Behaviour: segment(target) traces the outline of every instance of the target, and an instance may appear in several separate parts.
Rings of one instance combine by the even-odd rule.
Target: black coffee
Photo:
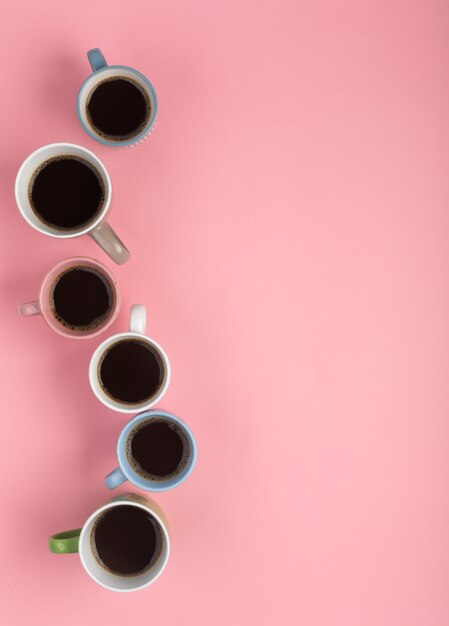
[[[99,365],[99,380],[105,392],[113,399],[123,403],[140,403],[149,399],[157,393],[163,382],[164,369],[162,358],[147,342],[136,339],[124,339],[118,341],[108,348],[102,358]]]
[[[48,160],[38,167],[32,176],[29,188],[29,196],[31,207],[41,221],[52,227],[62,230],[78,229],[86,226],[95,219],[104,206],[105,196],[105,188],[100,174],[91,164],[80,158],[68,155],[62,155]]]
[[[98,84],[92,91],[87,100],[87,116],[91,124],[99,135],[111,140],[120,141],[135,137],[142,131],[148,122],[151,114],[151,105],[147,93],[137,82],[127,78],[119,77],[111,77]]]
[[[146,510],[130,505],[121,505],[110,508],[99,517],[92,530],[91,537],[91,545],[93,553],[101,566],[113,573],[125,576],[141,574],[155,563],[160,554],[161,548],[160,532],[156,521]]]
[[[126,452],[129,463],[137,473],[147,479],[166,480],[175,476],[185,467],[190,453],[188,442],[182,431],[176,424],[157,417],[143,421],[132,430],[128,438],[126,446]]]
[[[112,290],[108,280],[95,269],[84,266],[77,266],[64,271],[54,282],[50,295],[50,304],[56,319],[63,325],[74,330],[92,330],[104,324],[110,316],[114,302]]]

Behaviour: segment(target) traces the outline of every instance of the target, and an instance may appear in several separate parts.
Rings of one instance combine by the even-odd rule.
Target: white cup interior
[[[78,145],[65,143],[55,143],[40,148],[28,156],[20,168],[16,178],[15,189],[16,200],[20,211],[28,223],[40,232],[54,237],[65,238],[81,235],[90,231],[102,221],[109,208],[111,193],[111,182],[106,169],[102,163],[92,152]],[[71,155],[80,157],[92,164],[101,175],[105,186],[105,198],[104,207],[95,220],[82,228],[61,231],[41,221],[32,208],[29,197],[29,185],[35,171],[45,161],[59,155]]]
[[[93,73],[82,86],[79,93],[79,114],[83,123],[94,135],[98,135],[97,130],[92,125],[87,115],[87,101],[90,94],[98,84],[109,78],[116,77],[121,77],[128,78],[138,83],[148,96],[150,103],[152,112],[155,112],[155,104],[153,94],[142,76],[137,72],[129,68],[124,67],[110,66]]]
[[[106,504],[91,515],[82,528],[79,543],[79,553],[82,564],[89,575],[99,584],[109,589],[117,591],[133,591],[148,585],[156,580],[165,568],[169,556],[170,544],[168,533],[161,519],[152,511],[142,504],[135,502],[127,502],[119,501]],[[92,529],[99,515],[111,507],[124,505],[138,507],[148,512],[154,519],[158,530],[160,555],[152,566],[146,571],[135,576],[121,576],[107,570],[99,564],[92,551],[91,538]]]
[[[108,407],[114,410],[127,413],[133,413],[150,408],[157,403],[167,390],[170,378],[170,366],[167,355],[161,346],[156,342],[143,334],[132,332],[128,332],[115,335],[107,339],[97,348],[92,357],[89,368],[89,378],[92,389],[99,400]],[[156,351],[159,355],[164,366],[164,372],[163,379],[158,391],[151,398],[139,403],[128,404],[120,402],[105,393],[99,379],[98,368],[103,355],[107,349],[115,343],[124,339],[136,339],[148,343],[152,350]]]

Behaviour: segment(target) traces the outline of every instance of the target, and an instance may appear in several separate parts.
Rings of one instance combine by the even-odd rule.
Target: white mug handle
[[[139,304],[135,304],[131,307],[130,318],[130,324],[129,328],[130,332],[133,332],[141,334],[146,334],[146,309],[145,305]]]

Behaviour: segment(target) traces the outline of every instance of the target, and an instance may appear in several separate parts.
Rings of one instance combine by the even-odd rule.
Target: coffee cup
[[[168,387],[170,379],[170,366],[168,358],[162,347],[154,340],[146,335],[146,309],[144,305],[136,304],[131,307],[129,331],[110,336],[98,346],[91,359],[89,369],[89,379],[92,390],[98,399],[106,406],[113,410],[125,413],[133,413],[151,408],[162,398]]]
[[[135,486],[148,491],[166,491],[179,485],[186,480],[193,470],[196,461],[197,447],[193,434],[186,424],[173,414],[156,409],[143,412],[135,417],[123,428],[117,443],[117,456],[119,466],[112,471],[105,479],[106,486],[111,490],[128,480]]]
[[[118,264],[124,264],[129,258],[129,252],[112,228],[105,220],[110,208],[112,188],[110,177],[103,163],[90,151],[78,145],[67,143],[55,143],[41,147],[28,156],[19,169],[15,183],[15,196],[18,207],[25,220],[36,230],[51,237],[62,239],[77,237],[87,234]]]
[[[109,590],[121,592],[137,591],[153,583],[165,569],[170,554],[170,541],[168,525],[165,515],[157,503],[150,499],[136,494],[128,493],[113,498],[92,513],[82,527],[53,535],[49,539],[49,550],[56,554],[78,553],[83,567],[87,573],[95,582]]]
[[[119,65],[108,65],[100,49],[96,48],[88,51],[87,56],[93,72],[82,85],[79,91],[77,101],[77,110],[78,118],[82,127],[88,135],[96,141],[109,146],[118,147],[131,147],[144,141],[152,131],[156,121],[158,105],[155,91],[149,80],[141,73],[130,67]]]
[[[73,257],[60,262],[47,273],[42,282],[37,300],[20,305],[19,312],[22,317],[41,315],[52,330],[64,336],[72,338],[91,338],[106,330],[116,319],[120,304],[120,296],[116,280],[112,274],[104,265],[97,261],[86,257]]]

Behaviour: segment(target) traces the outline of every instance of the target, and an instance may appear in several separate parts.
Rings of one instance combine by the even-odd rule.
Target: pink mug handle
[[[41,310],[38,301],[32,301],[34,302],[25,303],[20,305],[19,308],[19,314],[23,317],[41,314]]]

